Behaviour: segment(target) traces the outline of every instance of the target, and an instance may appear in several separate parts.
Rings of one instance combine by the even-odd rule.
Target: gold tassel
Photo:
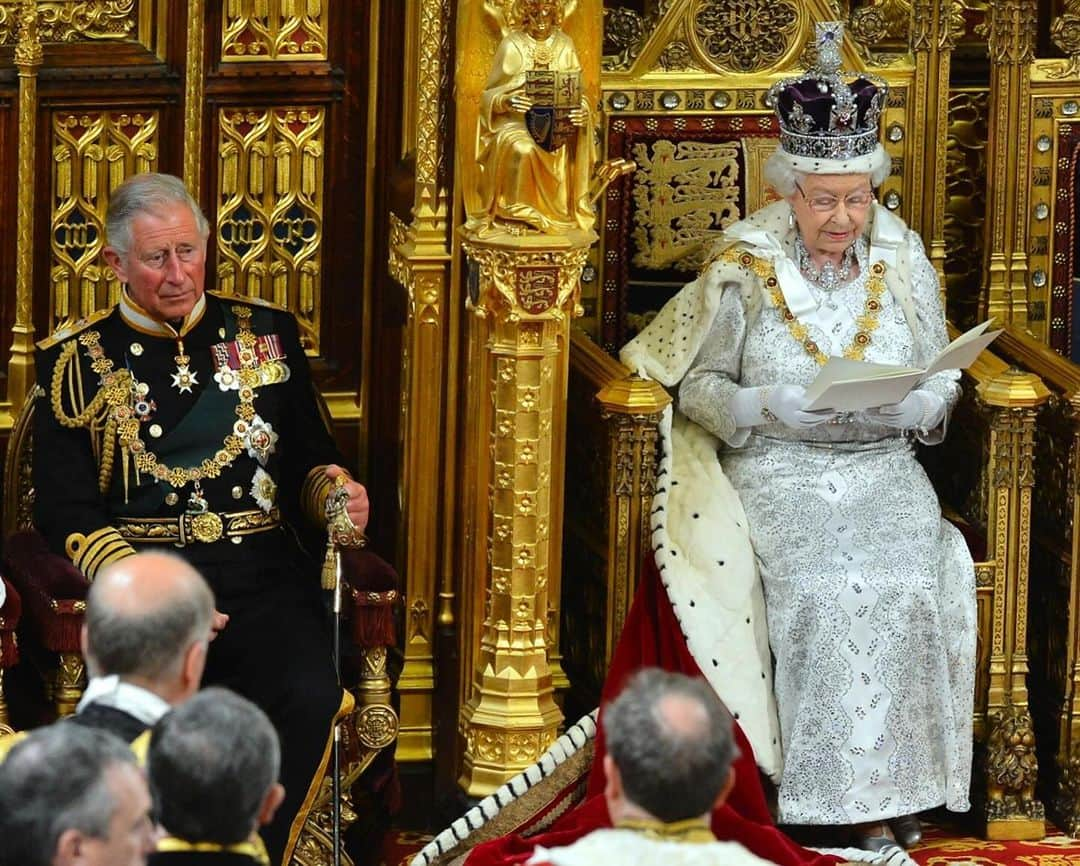
[[[321,575],[321,585],[324,590],[332,590],[336,589],[337,583],[337,560],[339,555],[333,542],[328,539]]]

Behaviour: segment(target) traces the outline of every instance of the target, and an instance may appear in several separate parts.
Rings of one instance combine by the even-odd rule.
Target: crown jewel
[[[841,67],[840,48],[843,36],[843,22],[816,23],[816,60],[813,67],[801,76],[780,81],[770,88],[768,98],[779,118],[781,148],[790,155],[815,159],[845,160],[872,153],[878,145],[878,124],[887,91],[886,83],[875,76],[862,75],[849,83]]]

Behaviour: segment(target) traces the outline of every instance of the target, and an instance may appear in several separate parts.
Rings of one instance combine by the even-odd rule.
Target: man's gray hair
[[[131,222],[138,214],[156,214],[164,207],[176,204],[185,204],[194,216],[199,233],[204,242],[209,237],[209,223],[198,204],[191,195],[181,179],[172,175],[157,173],[143,173],[132,176],[119,185],[111,194],[105,222],[107,242],[124,258],[130,250],[132,241]]]
[[[147,765],[160,823],[169,834],[191,842],[210,842],[229,846],[247,839],[255,827],[259,810],[270,788],[277,780],[280,767],[280,748],[276,731],[263,711],[248,700],[226,689],[215,687],[205,689],[164,716],[153,729]]]
[[[634,675],[617,698],[604,708],[602,717],[607,749],[619,770],[626,798],[661,821],[672,822],[698,817],[709,812],[727,782],[731,765],[736,753],[730,716],[712,689],[703,679],[647,668]],[[682,724],[672,718],[680,703],[693,705],[701,710]]]
[[[187,649],[196,641],[209,639],[215,605],[213,594],[201,575],[183,559],[171,554],[157,553],[176,561],[176,566],[190,572],[191,576],[183,593],[172,593],[170,598],[150,611],[131,611],[120,608],[112,603],[104,581],[100,578],[90,586],[85,617],[88,654],[93,676],[135,675],[154,680],[177,672]],[[124,568],[122,561],[113,568]]]
[[[0,769],[0,866],[48,866],[52,863],[60,836],[72,828],[91,838],[107,839],[110,822],[118,806],[106,778],[106,771],[115,765],[135,765],[135,758],[129,746],[110,733],[76,724],[61,722],[37,730],[13,747]]]

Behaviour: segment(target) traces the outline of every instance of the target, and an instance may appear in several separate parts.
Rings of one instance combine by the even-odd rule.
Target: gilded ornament
[[[175,492],[169,492],[165,497],[165,501],[167,505],[172,506],[178,505],[179,499],[179,495]]]
[[[130,39],[136,31],[140,10],[137,0],[38,0],[30,6],[37,6],[37,28],[41,43],[68,43],[89,41]],[[0,45],[10,45],[16,40],[17,10],[26,4],[17,0],[0,0]]]
[[[649,143],[634,143],[632,154],[637,167],[633,189],[633,229],[631,234],[635,248],[633,263],[639,267],[660,270],[673,267],[680,270],[697,272],[702,264],[710,244],[742,216],[740,208],[742,149],[740,142],[678,141],[661,138]]]
[[[1080,0],[1066,0],[1062,13],[1053,19],[1050,29],[1050,38],[1054,45],[1067,55],[1068,61],[1059,65],[1047,74],[1049,78],[1059,79],[1075,76],[1080,69]]]
[[[148,430],[149,434],[154,438],[160,438],[163,434],[163,427],[159,424],[156,423],[151,425]],[[135,428],[129,428],[125,431],[122,427],[119,431],[123,437],[125,432],[127,434],[124,438],[132,440],[137,439],[137,424]]]
[[[143,351],[143,347],[139,342],[134,342],[130,344],[129,349],[130,353],[136,357],[142,356]]]
[[[226,3],[222,20],[221,53],[223,62],[321,60],[327,59],[327,32],[329,4],[325,2],[296,3],[291,0],[262,0],[261,4]]]
[[[221,170],[218,174],[217,247],[219,287],[224,292],[249,294],[253,300],[265,299],[276,302],[295,297],[290,309],[299,324],[302,345],[317,353],[320,342],[322,297],[322,250],[325,192],[325,155],[326,111],[321,105],[292,108],[222,108],[217,114],[217,126],[221,144]]]
[[[622,7],[604,8],[604,42],[615,47],[618,53],[603,58],[603,68],[607,71],[623,70],[628,69],[639,54],[649,36],[649,29],[645,18],[637,11]]]
[[[777,63],[792,50],[800,19],[799,8],[788,0],[694,0],[689,16],[689,35],[693,46],[706,64],[716,72],[734,72],[745,73],[761,71]]]
[[[565,14],[564,0],[511,0],[505,6],[509,25],[495,53],[489,77],[480,98],[476,159],[478,174],[477,188],[468,195],[466,231],[478,237],[535,232],[560,235],[573,231],[590,232],[595,221],[590,190],[595,153],[593,110],[583,91],[581,64],[572,38],[560,28]]]
[[[224,527],[220,516],[212,512],[203,512],[193,516],[191,520],[192,534],[197,541],[204,543],[212,543],[217,541],[222,537]]]

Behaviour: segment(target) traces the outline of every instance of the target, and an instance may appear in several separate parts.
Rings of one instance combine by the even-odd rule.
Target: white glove
[[[742,388],[731,399],[729,406],[738,428],[746,428],[764,424],[780,422],[792,428],[809,428],[840,418],[840,413],[829,410],[810,412],[805,409],[809,402],[805,396],[805,388],[795,385],[779,385]]]
[[[866,410],[865,415],[873,421],[891,427],[902,429],[933,430],[941,423],[945,414],[945,401],[937,394],[928,390],[916,389],[908,393],[900,403],[888,404]]]

